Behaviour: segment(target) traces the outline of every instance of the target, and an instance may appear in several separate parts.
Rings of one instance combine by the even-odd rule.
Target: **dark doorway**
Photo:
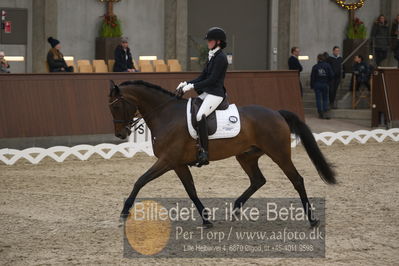
[[[189,49],[189,57],[198,57],[200,53],[199,49],[202,44],[202,49],[206,44],[203,39],[208,28],[215,26],[222,27],[227,32],[228,46],[224,52],[233,54],[233,64],[229,69],[240,70],[259,70],[268,68],[268,59],[267,61],[268,49],[268,4],[268,0],[249,0],[245,1],[239,0],[200,0],[188,0],[188,27]]]

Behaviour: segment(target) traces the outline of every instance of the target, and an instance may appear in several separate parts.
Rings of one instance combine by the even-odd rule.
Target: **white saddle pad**
[[[238,110],[235,104],[230,104],[227,110],[216,110],[217,128],[216,132],[212,135],[209,135],[209,139],[213,139],[230,138],[237,136],[240,132],[240,119]],[[192,138],[197,139],[197,135],[196,131],[193,127],[191,121],[191,97],[188,101],[186,111],[188,130]]]

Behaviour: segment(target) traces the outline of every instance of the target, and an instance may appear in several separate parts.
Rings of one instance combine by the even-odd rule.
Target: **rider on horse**
[[[177,88],[178,91],[184,93],[193,89],[198,93],[203,102],[197,114],[196,119],[198,123],[196,130],[199,137],[199,142],[200,146],[198,156],[198,162],[197,166],[208,165],[208,137],[206,117],[212,113],[222,102],[226,96],[226,91],[224,85],[224,80],[228,65],[227,57],[222,51],[226,46],[226,35],[223,29],[217,27],[213,27],[208,30],[205,38],[208,42],[208,50],[209,48],[208,60],[203,71],[199,77],[189,82],[181,82]]]

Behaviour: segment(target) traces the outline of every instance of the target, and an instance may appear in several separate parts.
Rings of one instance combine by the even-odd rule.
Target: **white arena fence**
[[[136,125],[136,129],[129,137],[129,141],[121,144],[114,144],[84,145],[78,145],[73,147],[57,146],[49,148],[30,148],[22,150],[10,149],[0,149],[0,161],[8,165],[14,165],[19,159],[24,159],[33,164],[37,164],[47,156],[58,162],[62,162],[72,155],[81,161],[88,160],[94,153],[105,159],[111,159],[117,152],[127,158],[131,158],[138,152],[144,152],[153,157],[152,143],[150,129],[142,122]],[[346,145],[352,142],[357,142],[365,145],[369,140],[373,139],[378,142],[382,142],[388,138],[399,143],[399,127],[387,130],[379,129],[369,131],[367,130],[360,130],[353,132],[350,131],[314,133],[313,134],[317,142],[330,146],[336,142],[340,142]],[[291,147],[296,147],[300,142],[299,138],[296,138],[292,135]]]

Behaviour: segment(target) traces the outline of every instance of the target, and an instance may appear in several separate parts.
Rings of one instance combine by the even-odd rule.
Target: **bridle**
[[[141,121],[142,117],[138,117],[138,119],[137,120],[133,120],[136,118],[137,111],[131,119],[129,119],[129,115],[127,111],[126,104],[131,105],[133,105],[121,96],[120,96],[110,103],[109,104],[110,107],[119,101],[121,101],[123,104],[125,118],[123,119],[117,120],[119,119],[113,119],[113,122],[116,123],[125,123],[127,124],[125,128],[129,131],[131,131],[131,128],[134,128],[135,131],[136,130],[135,125],[136,125]],[[127,116],[127,120],[126,118]]]
[[[128,101],[122,96],[120,96],[110,103],[109,104],[110,107],[119,101],[122,101],[124,110],[125,110],[125,119],[117,120],[119,119],[113,119],[114,124],[115,123],[124,123],[128,124],[124,127],[131,132],[132,127],[135,132],[139,129],[134,127],[137,125],[143,118],[144,120],[144,116],[142,114],[139,118],[135,116],[140,112],[137,111],[131,119],[129,119],[129,115],[126,110],[125,104],[132,105],[129,101]],[[181,95],[177,93],[176,98],[172,98],[169,100],[161,104],[152,110],[151,111],[146,117],[148,119],[154,115],[158,109],[159,109],[171,101],[176,99],[181,99]],[[133,119],[138,118],[135,120]]]

